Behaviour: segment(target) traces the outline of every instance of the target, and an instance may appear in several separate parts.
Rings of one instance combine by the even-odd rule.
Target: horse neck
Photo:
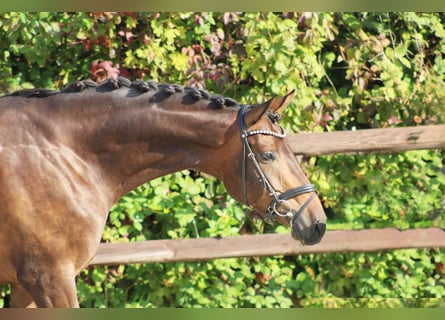
[[[102,97],[93,103],[81,99],[77,100],[77,109],[81,109],[85,112],[75,112],[82,118],[75,121],[86,125],[74,125],[76,131],[73,135],[76,147],[87,162],[96,164],[110,187],[114,190],[115,201],[124,194],[145,182],[158,177],[185,169],[193,169],[205,172],[217,177],[220,176],[215,159],[220,160],[224,153],[222,149],[226,144],[230,129],[234,127],[236,120],[236,110],[232,108],[226,108],[219,110],[212,110],[206,107],[206,101],[199,101],[192,105],[185,106],[180,104],[181,99],[180,95],[171,97],[160,103],[148,103],[148,98],[143,96],[131,98],[113,97]]]

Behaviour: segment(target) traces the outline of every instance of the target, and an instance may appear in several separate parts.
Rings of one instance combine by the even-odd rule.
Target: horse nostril
[[[315,230],[317,234],[320,238],[321,240],[321,237],[325,234],[326,228],[326,224],[324,223],[320,223],[317,221],[315,225]]]
[[[327,224],[318,222],[314,224],[312,228],[308,230],[309,232],[304,242],[307,245],[313,245],[319,243],[323,237],[325,233],[326,229],[326,225]]]
[[[323,237],[326,231],[326,223],[322,220],[318,218],[313,220],[306,219],[304,216],[300,216],[298,219],[294,219],[292,223],[292,235],[294,239],[299,240],[302,244],[307,245],[313,245],[319,243]]]

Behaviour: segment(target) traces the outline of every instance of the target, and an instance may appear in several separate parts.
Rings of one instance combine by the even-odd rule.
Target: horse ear
[[[292,90],[292,91],[282,98],[274,97],[267,101],[261,104],[255,106],[250,110],[246,113],[245,122],[247,126],[253,125],[255,123],[265,114],[269,111],[277,114],[281,114],[284,109],[285,109],[292,99],[296,90]]]
[[[277,114],[281,114],[283,111],[288,105],[292,100],[295,92],[295,90],[292,90],[285,96],[281,98],[273,98],[268,102],[270,102],[269,107],[270,111],[271,111]]]

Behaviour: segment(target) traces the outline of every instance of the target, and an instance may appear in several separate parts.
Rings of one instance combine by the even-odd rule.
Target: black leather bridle
[[[241,138],[243,143],[242,160],[242,186],[243,200],[246,205],[248,205],[246,184],[246,158],[250,159],[258,175],[259,180],[272,198],[264,218],[265,222],[270,223],[274,222],[277,218],[277,216],[286,217],[292,225],[292,220],[303,212],[318,193],[315,186],[312,184],[307,184],[278,193],[266,177],[248,141],[248,137],[259,134],[263,135],[267,135],[282,139],[286,136],[283,128],[281,128],[281,133],[268,130],[261,130],[247,131],[245,120],[245,115],[251,107],[250,105],[242,105],[239,111],[238,118],[238,122],[241,134]],[[312,193],[312,194],[297,212],[292,211],[291,206],[287,200],[308,193]]]

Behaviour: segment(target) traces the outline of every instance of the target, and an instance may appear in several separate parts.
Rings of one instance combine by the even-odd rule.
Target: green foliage
[[[72,81],[85,78],[102,79],[120,72],[123,76],[196,86],[252,103],[296,89],[296,97],[282,120],[289,131],[327,131],[443,123],[445,98],[445,15],[441,13],[118,13],[95,12],[91,13],[0,13],[0,89],[6,91],[30,87],[60,88]],[[79,295],[82,306],[173,307],[363,307],[438,306],[444,304],[445,288],[444,250],[434,249],[400,250],[367,254],[348,254],[344,253],[280,257],[229,259],[195,263],[172,263],[88,268],[78,278]],[[324,204],[330,213],[328,229],[355,229],[384,227],[413,228],[435,226],[444,228],[445,187],[443,149],[389,154],[323,156],[306,159],[303,164],[310,178],[319,188]],[[121,199],[112,209],[103,237],[103,241],[132,241],[156,239],[236,236],[241,233],[290,232],[285,227],[264,225],[258,218],[228,196],[221,182],[213,178],[188,172],[180,172],[144,184]],[[8,293],[7,287],[0,287],[0,305]]]
[[[340,155],[319,157],[314,166],[308,169],[313,173],[314,181],[323,191],[324,205],[335,209],[336,218],[353,224],[354,228],[375,228],[392,226],[404,229],[408,228],[440,226],[444,225],[443,215],[444,201],[443,189],[445,184],[445,177],[441,171],[442,167],[443,151],[423,151],[404,152],[397,154],[389,154],[354,156],[348,156]],[[338,165],[334,168],[329,168],[333,161]],[[318,170],[324,167],[328,170]]]

